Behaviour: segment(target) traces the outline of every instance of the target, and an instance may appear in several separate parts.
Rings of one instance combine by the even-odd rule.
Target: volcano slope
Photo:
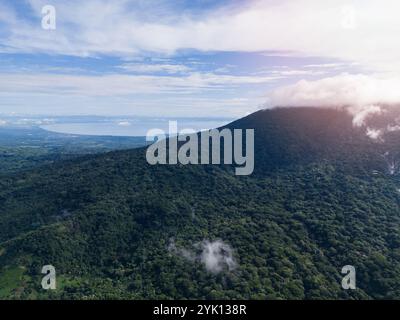
[[[255,172],[249,176],[235,176],[233,167],[210,165],[147,165],[144,149],[120,151],[60,162],[50,167],[42,167],[27,172],[1,177],[0,186],[0,297],[8,299],[357,299],[400,299],[400,184],[397,167],[400,134],[395,130],[388,130],[383,139],[372,139],[366,135],[367,125],[356,127],[350,114],[342,109],[294,108],[280,108],[258,112],[230,124],[228,128],[255,128]],[[51,264],[57,270],[57,289],[46,291],[41,288],[42,266]],[[356,290],[344,290],[341,285],[342,277],[341,270],[347,264],[356,268]],[[386,126],[395,116],[368,119],[371,124]]]

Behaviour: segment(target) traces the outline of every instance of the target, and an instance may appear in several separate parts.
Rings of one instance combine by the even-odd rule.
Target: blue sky
[[[276,1],[146,0],[114,0],[61,1],[55,0],[1,0],[0,5],[0,114],[95,115],[128,115],[178,117],[240,117],[271,104],[270,93],[281,87],[294,85],[300,81],[316,81],[345,74],[384,75],[393,74],[400,70],[398,59],[399,49],[394,40],[400,29],[395,14],[398,4],[390,0],[384,9],[375,1],[344,1],[333,1],[324,5],[315,0],[281,1],[278,5]],[[42,7],[51,4],[56,10],[56,30],[42,29]]]

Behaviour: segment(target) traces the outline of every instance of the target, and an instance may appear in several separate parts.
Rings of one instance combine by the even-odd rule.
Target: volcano
[[[0,289],[0,298],[45,299],[370,299],[400,299],[400,191],[399,169],[400,131],[396,129],[398,116],[394,107],[368,117],[362,124],[355,125],[354,116],[344,108],[316,108],[299,107],[262,110],[227,125],[229,129],[255,129],[255,169],[251,176],[235,176],[230,165],[149,165],[146,161],[144,148],[82,157],[4,177],[0,181],[0,283],[6,283],[5,289]],[[40,286],[42,265],[54,265],[60,285],[57,290],[43,291]],[[349,265],[356,269],[357,289],[348,291],[342,287],[342,268]],[[209,265],[219,266],[213,272]],[[380,133],[371,136],[371,130]]]

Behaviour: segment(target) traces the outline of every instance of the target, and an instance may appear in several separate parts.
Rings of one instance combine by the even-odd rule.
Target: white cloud
[[[187,249],[183,248],[177,246],[174,239],[172,237],[168,246],[168,251],[184,258],[192,262],[196,261],[196,257],[195,253]]]
[[[367,128],[366,135],[370,138],[374,140],[381,140],[384,133],[381,129]]]
[[[150,51],[172,53],[180,49],[190,48],[206,51],[212,50],[235,51],[261,51],[270,50],[307,55],[330,57],[353,61],[382,70],[391,71],[400,69],[400,43],[397,39],[400,31],[400,20],[398,16],[400,4],[397,0],[386,0],[384,4],[377,0],[353,2],[351,10],[342,10],[348,5],[348,1],[338,0],[328,2],[316,0],[280,1],[279,3],[268,1],[252,1],[248,5],[237,8],[220,9],[211,11],[206,15],[192,16],[183,10],[172,12],[167,10],[163,13],[162,1],[146,3],[145,11],[140,6],[141,2],[134,7],[131,1],[121,0],[110,2],[102,0],[90,0],[84,1],[71,0],[66,2],[54,1],[58,14],[58,28],[56,32],[47,32],[40,29],[40,25],[25,21],[14,21],[12,13],[4,15],[9,35],[2,39],[4,50],[22,52],[44,52],[83,55],[109,54],[113,55],[128,56]],[[36,12],[40,17],[40,7],[48,2],[41,0],[29,0]],[[355,28],[347,28],[345,22],[349,13],[354,12]]]
[[[269,85],[280,78],[276,75],[240,76],[210,73],[191,72],[186,74],[153,75],[147,74],[103,74],[81,75],[77,74],[21,73],[0,73],[0,98],[2,102],[1,108],[3,112],[25,112],[28,108],[30,113],[56,115],[66,114],[139,115],[217,117],[241,117],[247,112],[257,110],[264,100],[260,95],[254,96],[250,90],[251,85]]]
[[[140,64],[128,63],[121,66],[120,67],[121,69],[132,72],[141,73],[149,73],[164,72],[169,74],[186,73],[190,72],[191,70],[192,69],[184,65],[170,64]]]
[[[128,121],[121,121],[116,125],[121,126],[125,126],[123,127],[131,126],[131,123]]]
[[[28,94],[37,96],[56,95],[63,99],[68,95],[81,95],[89,97],[169,93],[188,95],[204,90],[222,90],[250,84],[266,84],[275,80],[295,76],[315,76],[356,63],[370,69],[392,73],[400,72],[400,43],[397,39],[400,32],[399,1],[387,0],[384,5],[378,0],[355,1],[349,8],[347,0],[321,1],[317,0],[275,1],[268,0],[250,1],[243,5],[211,10],[199,15],[190,14],[187,10],[172,9],[167,0],[141,1],[115,0],[111,2],[104,0],[69,1],[53,0],[57,13],[57,31],[41,30],[40,13],[47,0],[28,0],[37,15],[37,19],[25,20],[12,9],[11,5],[0,4],[0,51],[4,52],[61,54],[85,56],[111,55],[120,57],[127,61],[121,68],[141,75],[126,75],[109,74],[101,76],[84,76],[37,74],[23,75],[0,74],[0,94],[13,94],[23,98]],[[268,76],[237,76],[195,72],[184,65],[176,65],[165,60],[155,64],[131,63],[142,61],[137,57],[154,51],[165,57],[187,47],[204,51],[275,51],[276,55],[299,56],[315,56],[340,59],[346,63],[309,64],[300,69],[275,71]],[[398,101],[399,94],[393,89],[400,84],[397,80],[378,80],[362,75],[343,75],[339,77],[323,79],[319,82],[302,81],[290,88],[286,87],[272,95],[271,103],[292,105],[307,104],[336,104],[375,105],[378,95],[386,101]],[[164,72],[167,76],[150,76],[150,72]],[[176,99],[176,105],[188,103]],[[193,104],[200,104],[199,100],[194,99]],[[101,105],[103,101],[92,102]]]
[[[376,105],[366,105],[368,106],[364,106],[358,107],[360,106],[354,106],[351,108],[352,112],[354,115],[353,121],[353,125],[357,127],[365,126],[365,122],[369,116],[371,116],[375,114],[380,114],[384,112],[380,106]]]
[[[201,260],[204,264],[207,270],[213,273],[218,273],[222,271],[226,268],[230,271],[236,267],[236,263],[233,257],[233,251],[231,247],[223,242],[219,240],[212,242],[206,240],[202,243],[203,251],[201,255]]]
[[[372,76],[360,75],[343,74],[337,76],[325,78],[313,81],[302,80],[292,85],[280,87],[269,94],[269,99],[268,103],[272,106],[305,106],[324,107],[353,106],[352,110],[357,113],[361,111],[355,107],[361,106],[361,107],[374,105],[400,103],[400,78],[380,78]]]
[[[387,131],[390,132],[395,132],[400,131],[400,125],[388,125],[387,127]]]
[[[194,91],[224,89],[230,87],[234,87],[246,84],[266,84],[280,78],[276,76],[247,76],[219,75],[211,73],[202,73],[195,72],[182,76],[131,75],[112,74],[104,75],[73,75],[51,74],[0,74],[0,92],[24,93],[28,92],[32,93],[59,94],[71,94],[95,96],[107,96],[128,95],[137,93],[146,94],[144,93],[158,94],[167,92],[190,93]]]
[[[195,249],[200,249],[200,253],[195,252],[187,249],[176,246],[174,239],[170,239],[170,242],[168,247],[168,251],[173,253],[186,259],[192,262],[199,261],[204,264],[205,268],[212,273],[219,273],[225,271],[225,270],[230,271],[234,270],[236,268],[237,264],[233,255],[233,249],[227,244],[220,240],[213,241],[205,240],[201,242],[194,245]]]
[[[323,75],[327,73],[325,71],[315,70],[311,70],[293,69],[289,69],[287,70],[275,70],[270,72],[275,75],[279,75],[284,77],[297,76],[304,76],[319,75]]]
[[[326,63],[324,64],[313,64],[305,65],[304,68],[316,68],[321,69],[319,68],[328,69],[337,69],[341,68],[346,67],[350,64],[346,63]],[[352,63],[352,65],[357,65],[354,63]]]
[[[367,136],[376,141],[383,141],[383,136],[388,132],[398,131],[399,127],[397,123],[389,125],[383,128],[372,128],[367,126],[367,122],[368,118],[374,115],[381,115],[387,111],[388,106],[400,105],[400,78],[382,78],[364,75],[357,75],[343,74],[338,76],[330,77],[312,81],[302,80],[294,84],[278,88],[271,92],[268,96],[267,107],[281,106],[282,107],[324,107],[333,108],[342,107],[347,109],[353,116],[353,125],[356,127],[366,127],[365,132]]]

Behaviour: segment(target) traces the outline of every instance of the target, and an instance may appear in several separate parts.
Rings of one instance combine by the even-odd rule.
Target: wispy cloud
[[[143,64],[131,63],[127,63],[120,66],[118,67],[126,71],[138,73],[155,73],[164,72],[168,74],[187,73],[192,70],[190,67],[184,65],[172,64]]]
[[[237,267],[237,263],[234,257],[234,252],[230,245],[227,244],[221,240],[211,241],[205,239],[201,242],[196,243],[192,246],[196,250],[190,250],[176,245],[174,239],[171,239],[168,247],[168,251],[182,257],[191,262],[195,262],[197,261],[203,263],[207,271],[216,274],[224,271],[226,272],[233,271]]]
[[[297,76],[324,75],[327,73],[324,71],[318,70],[314,70],[294,69],[288,69],[286,70],[275,70],[271,71],[271,74],[277,75],[285,77]]]
[[[101,75],[73,75],[51,74],[0,74],[0,92],[4,92],[8,93],[12,92],[25,93],[23,92],[54,94],[71,94],[101,96],[105,96],[128,95],[138,93],[142,94],[146,93],[159,94],[167,92],[193,93],[194,91],[226,89],[228,87],[233,87],[248,84],[265,84],[279,79],[279,77],[269,76],[245,76],[221,75],[210,73],[200,73],[196,72],[183,76],[130,75],[115,74]]]
[[[326,63],[322,64],[313,64],[305,65],[304,68],[321,69],[339,69],[349,67],[349,65],[356,65],[356,63]]]
[[[262,93],[279,84],[285,85],[271,95],[270,103],[291,105],[308,104],[347,103],[357,101],[362,104],[384,96],[386,100],[397,100],[393,79],[400,71],[400,42],[396,40],[400,31],[399,4],[398,0],[387,0],[384,5],[378,0],[367,0],[349,5],[345,0],[334,0],[329,3],[317,0],[279,1],[264,0],[221,2],[207,2],[202,9],[195,0],[186,2],[162,0],[137,1],[123,0],[108,1],[104,0],[28,0],[21,2],[8,0],[0,3],[0,52],[4,55],[40,57],[38,67],[28,60],[15,66],[4,62],[0,70],[0,108],[9,110],[13,108],[48,111],[61,106],[73,113],[84,109],[91,113],[104,112],[107,108],[113,112],[136,110],[157,113],[163,108],[175,114],[185,112],[198,115],[225,114],[228,109],[231,116],[239,116],[258,108]],[[57,30],[43,30],[40,23],[42,5],[53,4],[57,10]],[[366,72],[379,73],[376,81],[365,75],[344,75],[332,77],[344,71],[353,72],[356,67]],[[226,61],[225,57],[208,58],[211,54],[220,53],[240,53],[247,56]],[[66,62],[45,65],[48,57],[68,57]],[[293,57],[305,60],[301,63],[290,63],[280,68]],[[304,80],[290,86],[286,85],[303,78]],[[81,63],[69,63],[74,59],[80,59]],[[327,78],[316,82],[310,81],[323,77]],[[102,61],[101,67],[92,60]],[[202,58],[190,55],[194,52]],[[391,80],[383,80],[382,75]]]
[[[263,96],[254,96],[251,92],[244,95],[243,87],[256,85],[263,86],[276,81],[277,77],[220,75],[211,73],[192,72],[188,74],[165,75],[97,74],[90,75],[74,74],[24,73],[16,73],[0,74],[0,111],[7,113],[13,112],[56,115],[57,114],[147,115],[152,116],[182,116],[213,117],[225,116],[238,117],[257,109],[262,102]]]
[[[253,1],[245,6],[225,8],[221,7],[198,16],[189,14],[187,10],[167,10],[167,1],[146,2],[146,12],[132,1],[120,0],[111,2],[100,0],[88,0],[84,2],[75,0],[65,1],[53,1],[58,11],[58,29],[54,32],[47,32],[40,29],[39,19],[35,22],[16,19],[12,13],[2,14],[5,27],[1,40],[3,51],[32,52],[39,52],[82,55],[107,55],[130,56],[150,51],[170,54],[182,49],[191,48],[203,51],[263,51],[270,50],[343,59],[349,61],[355,61],[381,70],[399,70],[400,43],[396,41],[400,28],[400,22],[398,18],[399,2],[395,0],[387,0],[383,6],[380,1],[368,0],[361,2],[354,2],[350,10],[343,10],[347,2],[339,0],[328,3],[316,0],[282,1],[278,4],[270,1]],[[30,0],[33,11],[40,19],[40,7],[48,2],[43,0]],[[347,22],[349,14],[355,16],[350,19],[355,21],[354,26],[350,28]],[[6,12],[11,12],[10,5]]]

